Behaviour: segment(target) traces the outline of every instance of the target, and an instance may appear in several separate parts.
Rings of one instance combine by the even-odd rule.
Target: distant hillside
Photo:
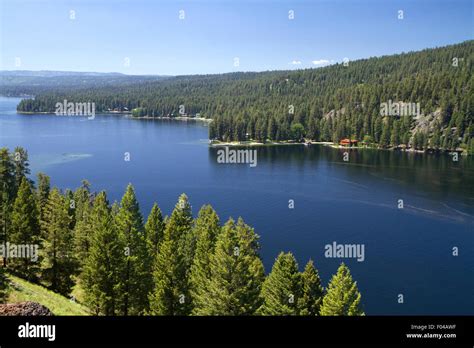
[[[439,48],[360,60],[321,68],[292,71],[274,71],[258,73],[238,73],[214,75],[179,76],[159,81],[137,81],[127,84],[112,84],[85,89],[61,88],[38,93],[34,100],[23,100],[18,107],[19,111],[54,112],[57,101],[96,102],[96,112],[112,109],[136,109],[135,115],[162,116],[178,116],[181,107],[183,113],[215,119],[210,126],[209,138],[226,141],[253,139],[264,142],[270,140],[291,140],[300,141],[304,138],[320,141],[338,141],[343,138],[349,137],[382,147],[409,147],[417,149],[474,149],[474,110],[473,75],[474,41],[467,41],[462,43]],[[420,115],[381,115],[381,104],[394,102],[419,105]]]
[[[132,84],[155,81],[159,81],[169,78],[168,76],[148,75],[127,75],[119,73],[74,72],[60,71],[34,71],[18,70],[16,71],[0,71],[0,94],[8,96],[14,96],[35,95],[40,92],[59,90],[63,88],[77,89],[102,88],[110,86],[116,86],[133,83]]]
[[[0,77],[6,76],[27,77],[48,77],[71,76],[127,76],[120,73],[113,72],[109,73],[89,72],[81,72],[63,71],[59,71],[43,70],[39,71],[21,70],[5,70],[0,72]]]
[[[8,280],[10,283],[8,303],[13,303],[29,301],[40,303],[46,307],[55,315],[88,315],[90,314],[87,308],[78,303],[76,303],[67,298],[48,290],[40,285],[33,284],[20,278],[8,274]]]

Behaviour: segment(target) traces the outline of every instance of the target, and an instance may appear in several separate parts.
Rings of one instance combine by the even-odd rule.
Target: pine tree
[[[374,127],[374,137],[376,142],[378,143],[381,141],[383,124],[382,119],[382,117],[378,116],[380,117],[376,117]]]
[[[336,273],[332,278],[327,289],[327,292],[323,299],[320,311],[320,315],[325,316],[354,316],[365,315],[361,308],[361,295],[358,290],[356,282],[353,280],[349,270],[343,262]]]
[[[51,190],[44,212],[44,219],[41,223],[43,240],[42,257],[42,281],[47,284],[50,289],[61,294],[65,295],[69,294],[74,284],[73,277],[77,272],[77,261],[74,254],[74,249],[73,234],[70,228],[70,216],[68,212],[69,203],[56,187]]]
[[[435,129],[432,137],[430,140],[430,145],[432,149],[438,150],[441,144],[441,136],[439,128],[435,126]]]
[[[13,203],[15,195],[14,188],[14,166],[9,152],[7,148],[0,148],[0,242],[9,242],[9,233],[11,221],[11,207]],[[3,257],[3,266],[7,266],[7,259]]]
[[[40,232],[36,199],[30,182],[23,176],[13,207],[11,227],[11,231],[9,237],[9,242],[19,245],[24,245],[38,249],[40,240]],[[24,256],[20,258],[12,258],[10,261],[10,268],[23,277],[30,280],[35,280],[38,269],[37,259],[33,260],[33,258]],[[30,255],[36,257],[38,256]]]
[[[45,206],[46,206],[49,195],[50,189],[50,177],[43,173],[38,173],[37,176],[38,180],[37,197],[38,209],[39,217],[39,221],[43,221],[43,211]]]
[[[391,144],[396,147],[399,145],[400,141],[400,120],[399,122],[398,120],[393,123],[393,127],[390,142]]]
[[[85,301],[95,314],[112,315],[118,314],[120,309],[119,306],[121,296],[123,292],[123,287],[121,283],[121,276],[124,266],[124,248],[120,240],[119,235],[115,226],[105,192],[100,192],[95,199],[91,215],[91,221],[93,234],[91,237],[91,243],[89,251],[87,255],[81,276],[82,284],[85,295]]]
[[[143,220],[135,194],[133,186],[129,184],[121,201],[120,208],[115,218],[115,221],[119,235],[126,251],[125,256],[125,267],[122,274],[123,293],[121,307],[122,315],[136,315],[143,314],[148,308],[148,296],[152,289],[151,265],[144,233]]]
[[[192,209],[187,196],[183,192],[180,196],[177,204],[179,208],[174,210],[172,215],[169,221],[176,221],[175,227],[176,225],[178,227],[174,233],[179,236],[179,252],[183,255],[186,274],[188,273],[192,264],[194,256],[195,246],[195,241],[194,236],[192,232],[193,222]]]
[[[216,239],[220,232],[219,218],[217,214],[210,205],[206,205],[201,208],[193,229],[193,233],[196,239],[196,251],[190,273],[190,284],[193,303],[193,314],[200,315],[202,308],[205,307],[208,300],[209,284],[211,277],[211,271],[210,258],[214,251]]]
[[[150,296],[150,313],[156,315],[188,315],[191,310],[191,300],[189,292],[188,275],[193,251],[191,230],[193,221],[191,213],[191,208],[186,195],[182,194],[179,199],[166,225],[163,241],[160,246],[154,265],[154,271],[153,275],[154,283],[154,288],[153,292]]]
[[[321,305],[324,293],[324,290],[321,284],[321,280],[318,273],[317,269],[315,268],[312,260],[310,260],[305,267],[304,271],[301,276],[302,288],[302,292],[301,296],[298,301],[299,313],[301,315],[305,315],[314,316],[319,315]]]
[[[298,302],[302,294],[301,283],[301,275],[298,270],[298,265],[296,260],[292,254],[282,252],[277,257],[270,273],[263,284],[261,295],[263,299],[263,303],[258,312],[263,315],[298,315]]]
[[[76,223],[74,227],[74,244],[75,254],[78,260],[80,269],[82,267],[87,257],[91,244],[91,239],[94,232],[92,228],[92,209],[93,197],[90,191],[90,184],[85,180],[83,180],[81,187],[76,190],[74,194],[74,199],[76,207],[75,214]]]
[[[148,243],[149,250],[152,260],[154,260],[156,256],[159,249],[159,246],[163,240],[164,234],[165,226],[161,210],[155,202],[149,214],[147,221],[145,225],[145,231],[146,239]]]
[[[383,123],[382,127],[383,129],[380,138],[380,143],[383,147],[387,147],[390,143],[391,135],[391,128],[390,130],[391,123],[389,119],[384,122]]]
[[[15,193],[19,189],[23,177],[27,177],[30,173],[28,158],[28,153],[24,148],[20,147],[16,147],[12,155],[13,157],[14,172],[15,180]]]
[[[214,253],[211,258],[211,279],[208,290],[208,300],[200,311],[201,315],[253,315],[261,305],[260,293],[264,277],[264,268],[258,253],[258,235],[239,218],[237,224],[230,218],[218,236]]]

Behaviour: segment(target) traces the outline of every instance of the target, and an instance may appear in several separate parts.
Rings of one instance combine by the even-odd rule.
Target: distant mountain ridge
[[[17,70],[4,70],[0,72],[0,95],[13,96],[35,95],[40,92],[44,92],[48,90],[52,90],[66,88],[78,89],[103,88],[107,86],[118,86],[131,83],[140,83],[154,81],[159,81],[170,78],[169,76],[153,75],[130,75],[114,72],[107,73],[93,72],[55,71],[46,70],[42,71]]]
[[[64,71],[42,70],[38,71],[24,70],[0,70],[0,76],[19,76],[26,77],[24,76],[39,77],[47,77],[70,76],[128,76],[122,73],[114,72],[107,73],[95,72],[84,72]]]

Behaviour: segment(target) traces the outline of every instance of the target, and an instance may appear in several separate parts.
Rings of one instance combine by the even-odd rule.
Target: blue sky
[[[152,74],[171,75],[217,73],[237,71],[255,71],[308,68],[341,61],[346,57],[351,60],[445,45],[473,39],[473,0],[410,0],[406,1],[360,0],[333,1],[233,0],[152,1],[148,0],[87,0],[83,1],[57,0],[0,0],[0,70],[51,70],[117,72],[129,74]],[[294,10],[294,19],[288,19],[290,10]],[[399,10],[403,11],[403,19],[398,19]],[[184,19],[179,18],[180,10],[184,11]],[[74,11],[75,19],[70,19],[70,11]],[[236,57],[239,65],[234,65]]]

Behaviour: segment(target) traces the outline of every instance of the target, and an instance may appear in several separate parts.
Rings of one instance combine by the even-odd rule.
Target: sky
[[[473,39],[474,26],[473,0],[315,0],[311,1],[261,0],[192,0],[188,1],[144,0],[0,0],[0,70],[41,70],[118,72],[128,74],[182,75],[193,74],[209,74],[239,71],[255,71],[300,69],[323,66],[348,59],[352,60],[447,45]]]

